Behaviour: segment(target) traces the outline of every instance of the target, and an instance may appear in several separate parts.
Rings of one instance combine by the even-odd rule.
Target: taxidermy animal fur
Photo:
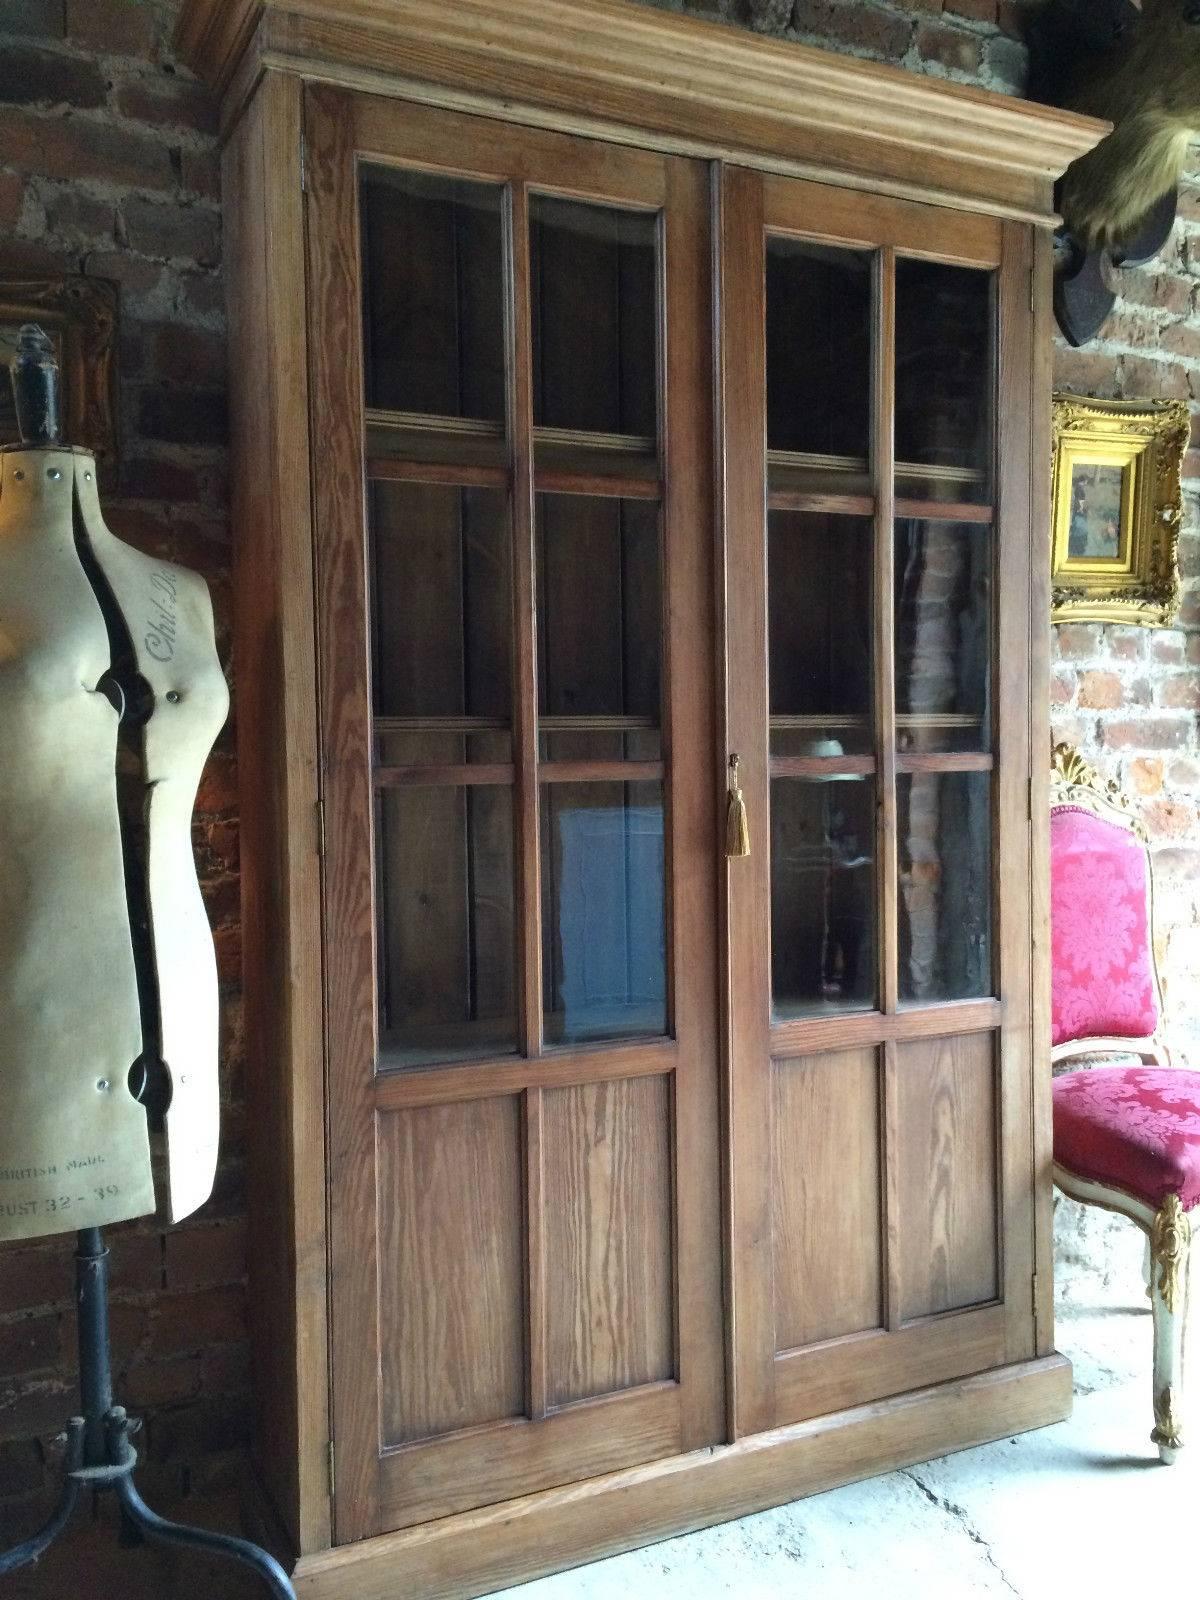
[[[1115,246],[1132,237],[1149,210],[1181,180],[1191,139],[1200,131],[1200,0],[1142,0],[1139,16],[1093,51],[1077,34],[1069,65],[1058,59],[1066,74],[1056,98],[1060,105],[1114,122],[1114,132],[1068,170],[1063,182],[1060,205],[1068,230],[1088,247]]]

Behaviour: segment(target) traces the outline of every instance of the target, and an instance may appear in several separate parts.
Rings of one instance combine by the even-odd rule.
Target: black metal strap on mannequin
[[[0,1557],[0,1575],[10,1574],[40,1557],[66,1528],[83,1489],[114,1491],[120,1506],[125,1529],[135,1543],[144,1537],[160,1543],[204,1551],[239,1562],[255,1571],[275,1600],[297,1600],[291,1582],[279,1563],[267,1552],[247,1540],[173,1522],[156,1515],[144,1502],[132,1479],[138,1458],[130,1439],[130,1421],[123,1407],[113,1405],[111,1358],[108,1322],[108,1253],[99,1229],[86,1229],[77,1234],[76,1273],[82,1415],[68,1421],[64,1481],[57,1507],[41,1530]]]

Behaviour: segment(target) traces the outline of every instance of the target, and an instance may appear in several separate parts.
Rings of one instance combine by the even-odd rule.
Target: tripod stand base
[[[138,1455],[129,1440],[129,1420],[123,1408],[113,1406],[103,1419],[107,1461],[97,1466],[83,1466],[84,1419],[72,1418],[68,1430],[67,1472],[58,1506],[40,1532],[0,1557],[0,1576],[14,1572],[39,1558],[66,1528],[83,1488],[112,1489],[120,1506],[123,1528],[137,1537],[165,1545],[196,1550],[237,1562],[258,1574],[267,1592],[278,1600],[295,1600],[294,1588],[280,1564],[267,1552],[247,1540],[166,1520],[145,1504],[132,1478]]]
[[[112,1404],[112,1380],[107,1308],[107,1250],[97,1228],[80,1232],[76,1254],[77,1313],[80,1351],[80,1386],[84,1415],[71,1418],[68,1424],[64,1482],[57,1507],[40,1531],[8,1552],[0,1553],[0,1576],[11,1574],[38,1559],[64,1531],[84,1489],[113,1491],[121,1510],[122,1544],[137,1544],[144,1538],[156,1543],[201,1551],[232,1560],[254,1571],[274,1600],[297,1600],[287,1573],[269,1553],[248,1540],[168,1521],[147,1507],[132,1479],[138,1455],[130,1441],[130,1421],[124,1408]]]

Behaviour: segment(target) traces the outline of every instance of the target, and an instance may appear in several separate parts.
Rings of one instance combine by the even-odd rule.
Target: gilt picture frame
[[[108,280],[71,274],[37,279],[0,276],[0,422],[0,445],[19,442],[8,370],[22,324],[39,324],[52,341],[59,366],[62,389],[62,417],[65,442],[93,449],[105,476],[116,471],[118,456],[117,350],[118,342],[118,285]]]
[[[1190,415],[1186,401],[1110,401],[1059,393],[1054,402],[1052,621],[1056,623],[1096,621],[1164,627],[1174,625],[1181,603],[1178,544],[1183,515],[1182,464],[1190,439]]]

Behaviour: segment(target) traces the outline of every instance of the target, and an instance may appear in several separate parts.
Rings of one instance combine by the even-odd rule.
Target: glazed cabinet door
[[[1029,573],[1030,243],[1021,227],[727,168],[722,177],[720,321],[724,418],[728,753],[739,755],[752,853],[728,864],[734,1425],[738,1434],[783,1425],[1027,1357],[1033,1353],[1033,1190],[1030,1135],[1030,690]]]
[[[710,346],[709,198],[703,167],[503,123],[320,89],[307,99],[307,173],[322,734],[336,1536],[341,1543],[692,1448],[720,1437],[723,1415],[717,1108],[717,797],[714,789]]]

